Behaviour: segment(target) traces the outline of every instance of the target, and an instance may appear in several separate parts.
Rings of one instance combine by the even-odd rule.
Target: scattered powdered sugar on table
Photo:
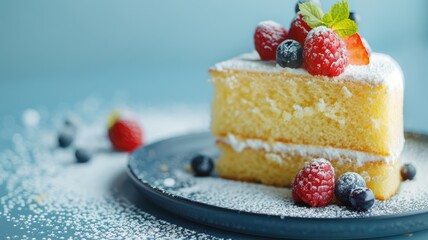
[[[73,149],[61,149],[57,147],[57,134],[60,123],[63,119],[64,114],[41,115],[39,128],[32,119],[28,125],[28,118],[36,115],[34,111],[24,113],[24,128],[20,128],[11,136],[10,147],[0,150],[0,221],[2,230],[0,234],[2,239],[28,239],[32,238],[43,239],[212,239],[212,236],[196,232],[154,217],[135,206],[122,197],[115,194],[112,183],[125,172],[128,154],[112,152],[106,136],[105,124],[107,112],[100,113],[92,109],[87,112],[83,111],[77,114],[82,119],[74,146],[85,147],[97,152],[88,164],[76,164]],[[138,118],[143,124],[148,142],[173,135],[183,134],[193,130],[206,129],[209,122],[207,108],[193,108],[180,107],[164,109],[137,109]],[[18,122],[11,124],[11,119],[7,119],[9,125],[19,126]]]
[[[199,202],[220,207],[247,212],[272,215],[283,217],[326,218],[342,218],[361,217],[380,216],[404,213],[408,213],[428,209],[428,182],[425,181],[423,174],[428,171],[428,142],[419,141],[414,138],[409,136],[407,140],[405,150],[401,159],[403,163],[410,162],[415,165],[419,175],[412,181],[406,181],[402,183],[398,194],[386,201],[377,201],[372,209],[366,212],[357,212],[335,204],[322,208],[312,208],[304,206],[299,206],[293,203],[291,199],[291,190],[287,188],[279,188],[267,186],[259,184],[247,183],[223,179],[215,177],[200,178],[194,177],[186,171],[181,169],[177,169],[171,172],[170,178],[175,178],[178,185],[187,187],[166,189],[161,183],[156,187],[165,189],[169,193],[193,200]]]
[[[208,235],[199,233],[159,219],[137,207],[116,193],[112,183],[124,172],[127,161],[127,154],[111,152],[105,133],[105,122],[106,112],[97,112],[89,106],[87,111],[83,110],[76,115],[82,118],[75,146],[88,148],[97,152],[88,164],[75,164],[73,149],[58,149],[56,139],[59,126],[64,114],[55,114],[51,116],[41,113],[37,124],[29,124],[11,134],[10,146],[0,151],[0,223],[12,234],[2,237],[6,239],[67,239],[71,238],[82,239],[212,239]],[[428,172],[428,144],[411,137],[407,141],[402,161],[415,163],[418,173],[415,181],[404,182],[398,194],[389,200],[383,202],[377,201],[375,205],[369,212],[361,213],[348,210],[344,207],[334,205],[324,208],[310,208],[296,205],[291,201],[289,189],[270,187],[259,184],[245,183],[212,177],[204,178],[196,178],[187,172],[184,167],[189,159],[183,162],[183,168],[168,169],[168,166],[158,169],[168,172],[163,179],[159,179],[156,186],[170,193],[211,205],[248,212],[273,215],[284,217],[291,216],[311,218],[358,217],[386,215],[428,209],[428,183],[424,182],[423,173]],[[167,109],[134,109],[143,124],[148,142],[174,135],[184,134],[196,129],[206,129],[209,122],[208,110],[182,107]],[[11,126],[18,126],[9,118],[0,126],[1,138],[10,133]],[[23,121],[28,123],[28,115]],[[3,131],[6,125],[9,131]],[[34,112],[29,114],[35,116]]]

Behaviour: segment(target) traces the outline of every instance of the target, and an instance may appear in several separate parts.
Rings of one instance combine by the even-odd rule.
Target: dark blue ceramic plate
[[[383,202],[376,202],[372,212],[365,213],[356,213],[344,207],[334,206],[324,209],[313,209],[303,206],[296,206],[289,200],[289,189],[274,188],[257,184],[243,183],[221,179],[215,176],[204,178],[197,178],[185,170],[189,163],[191,158],[198,153],[208,154],[215,158],[218,153],[214,144],[214,140],[209,133],[199,133],[172,138],[145,146],[139,149],[132,154],[129,161],[129,175],[142,194],[160,207],[189,220],[226,230],[265,237],[309,239],[319,238],[326,239],[349,239],[383,237],[403,234],[428,229],[428,183],[424,183],[423,179],[403,183],[400,192],[390,200]],[[406,146],[401,161],[411,162],[416,165],[419,173],[423,172],[428,164],[428,136],[409,133],[406,136]],[[250,192],[254,190],[254,200],[248,199]]]

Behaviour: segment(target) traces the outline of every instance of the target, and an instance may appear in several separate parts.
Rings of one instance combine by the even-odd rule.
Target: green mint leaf
[[[334,31],[342,38],[355,34],[358,30],[356,23],[349,19],[349,7],[347,1],[341,0],[332,6],[329,13],[324,14],[320,7],[310,2],[299,4],[300,12],[303,16],[303,20],[312,28],[315,28],[321,26],[325,26],[332,29]]]
[[[323,17],[324,13],[320,7],[309,2],[299,4],[300,12],[303,16],[303,20],[312,28],[318,27],[320,26],[324,26],[325,24],[323,21]]]
[[[323,16],[322,21],[327,25],[325,26],[330,27],[332,26],[334,22],[333,23],[333,19],[330,13],[327,13]]]
[[[349,19],[346,19],[336,23],[332,26],[332,30],[336,32],[337,33],[339,37],[344,38],[348,36],[350,36],[354,34],[358,31],[358,28],[355,22]]]
[[[344,20],[349,18],[349,7],[347,2],[345,1],[340,1],[338,2],[332,6],[329,13],[330,13],[334,24],[338,23]]]

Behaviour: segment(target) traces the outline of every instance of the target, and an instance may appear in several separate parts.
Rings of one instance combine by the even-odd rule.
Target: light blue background
[[[294,1],[264,0],[155,0],[116,1],[108,0],[76,0],[62,1],[54,0],[22,1],[2,0],[0,4],[0,114],[15,114],[28,107],[41,107],[56,108],[65,106],[91,95],[106,99],[117,95],[124,96],[130,101],[148,105],[164,105],[178,102],[209,104],[211,97],[211,87],[207,82],[207,69],[214,63],[253,49],[252,36],[255,25],[261,20],[272,19],[285,25],[287,29],[294,14]],[[404,1],[376,0],[350,0],[350,6],[362,16],[360,31],[370,42],[374,50],[390,54],[400,63],[406,76],[405,125],[409,128],[428,132],[428,115],[426,109],[428,80],[425,73],[428,59],[427,1],[421,0]],[[325,11],[335,1],[323,1]]]
[[[202,104],[208,105],[211,99],[211,87],[207,82],[207,69],[215,63],[253,49],[252,35],[255,25],[260,21],[270,19],[280,22],[288,29],[294,14],[294,0],[157,0],[42,0],[34,1],[12,0],[0,0],[0,117],[20,114],[25,108],[50,109],[66,108],[90,96],[95,96],[109,102],[114,95],[132,102],[147,105],[169,105],[179,103]],[[395,0],[349,0],[350,6],[362,16],[360,33],[367,38],[374,50],[392,55],[401,65],[406,76],[405,109],[405,124],[407,128],[428,132],[427,92],[428,80],[426,76],[428,57],[428,1],[422,0],[403,1]],[[424,239],[425,232],[413,235],[413,239]],[[325,9],[335,1],[322,1]]]

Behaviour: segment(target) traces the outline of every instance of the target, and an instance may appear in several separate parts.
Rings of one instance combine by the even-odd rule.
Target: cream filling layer
[[[343,149],[328,147],[323,147],[307,145],[290,144],[279,142],[271,143],[257,139],[239,139],[232,134],[228,134],[227,137],[218,138],[219,141],[228,145],[236,152],[240,152],[245,149],[249,148],[257,151],[262,149],[268,153],[275,153],[283,155],[288,154],[302,156],[314,156],[324,158],[328,160],[332,159],[336,159],[340,161],[351,161],[359,163],[381,161],[387,163],[393,163],[398,160],[398,156],[392,155],[388,156],[376,155],[358,151]]]

